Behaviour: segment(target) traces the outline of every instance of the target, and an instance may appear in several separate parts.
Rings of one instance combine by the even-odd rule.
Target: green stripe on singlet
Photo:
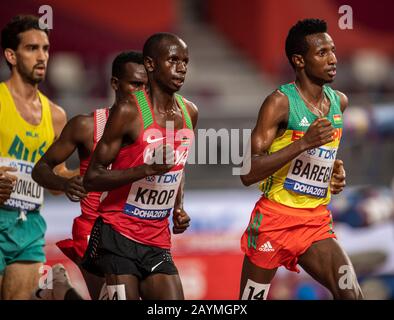
[[[193,127],[191,119],[186,107],[186,106],[181,95],[177,94],[176,93],[176,98],[182,110],[185,120],[186,125],[189,129],[193,130]]]
[[[260,190],[261,190],[264,195],[265,195],[266,183],[266,181],[262,181],[261,184]]]
[[[264,195],[267,196],[268,196],[268,194],[272,186],[273,182],[273,176],[270,176],[263,182],[261,190]]]
[[[267,192],[269,184],[269,178],[265,181],[264,186],[264,191],[263,192],[265,196],[267,196]]]
[[[141,90],[134,93],[137,99],[138,104],[141,112],[144,125],[144,130],[148,127],[153,124],[153,117],[147,100],[145,96],[144,91]]]
[[[272,174],[269,178],[268,184],[267,187],[266,194],[268,197],[268,194],[270,191],[272,187],[273,183],[273,177]]]

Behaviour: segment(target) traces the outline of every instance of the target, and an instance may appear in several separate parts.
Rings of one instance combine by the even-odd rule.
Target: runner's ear
[[[15,66],[17,62],[16,54],[15,51],[9,48],[6,48],[4,51],[4,55],[8,63],[12,65],[13,66]]]
[[[116,77],[112,76],[110,82],[111,82],[111,86],[114,91],[117,91],[119,88],[119,79]]]
[[[304,59],[303,59],[302,55],[297,54],[293,54],[292,59],[293,65],[297,68],[303,68],[305,65]]]
[[[148,72],[153,72],[154,68],[155,68],[155,64],[153,59],[150,57],[148,56],[144,58],[144,64],[145,68],[147,71]]]

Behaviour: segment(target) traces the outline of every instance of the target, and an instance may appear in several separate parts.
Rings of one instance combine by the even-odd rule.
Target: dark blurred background
[[[394,20],[391,16],[394,9],[394,2],[387,0],[365,1],[309,0],[208,0],[204,1],[182,0],[109,1],[45,0],[7,0],[1,2],[0,23],[2,28],[15,14],[28,13],[37,15],[41,5],[50,5],[53,10],[53,29],[50,36],[51,46],[47,80],[39,87],[49,98],[64,108],[70,118],[77,114],[90,112],[99,107],[110,105],[114,99],[109,85],[111,61],[122,50],[141,50],[145,39],[154,32],[169,31],[180,35],[189,46],[190,63],[186,82],[180,93],[199,106],[199,129],[253,129],[260,106],[267,95],[280,85],[294,80],[293,72],[285,57],[284,44],[288,30],[297,20],[313,17],[325,19],[337,49],[338,66],[336,79],[332,87],[345,93],[349,98],[350,105],[344,115],[344,133],[338,158],[344,159],[347,175],[348,190],[333,199],[331,206],[338,238],[349,253],[367,297],[371,299],[392,299],[394,295],[394,236],[393,217],[394,211],[393,190],[394,180]],[[260,194],[256,186],[245,188],[231,170],[234,164],[194,164],[187,167],[186,207],[193,220],[192,227],[184,235],[174,236],[174,252],[184,285],[187,298],[202,299],[237,299],[242,257],[239,247],[239,239],[248,222],[250,213]],[[63,196],[48,198],[43,212],[48,222],[47,244],[48,264],[59,261],[66,263],[77,287],[86,294],[80,275],[52,243],[70,234],[73,217],[79,214],[78,206],[67,201]],[[328,299],[330,294],[303,272],[299,275],[280,269],[273,283],[270,299]],[[354,28],[341,30],[339,23],[341,5],[351,6]],[[1,57],[0,80],[6,79],[9,70]],[[217,147],[218,152],[231,152],[219,139]],[[79,165],[75,155],[67,162],[71,168]]]

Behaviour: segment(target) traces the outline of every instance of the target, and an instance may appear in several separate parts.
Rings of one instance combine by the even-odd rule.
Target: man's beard
[[[17,63],[17,69],[22,78],[27,82],[33,85],[35,85],[41,83],[45,78],[45,72],[43,76],[35,76],[34,74],[35,70],[35,66],[30,72],[25,66],[21,65],[18,65]]]

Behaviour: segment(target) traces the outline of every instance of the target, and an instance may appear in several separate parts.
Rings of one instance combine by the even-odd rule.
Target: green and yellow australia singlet
[[[37,125],[32,125],[24,120],[17,110],[12,97],[5,83],[3,81],[0,85],[0,166],[11,166],[17,168],[17,172],[9,172],[19,177],[10,198],[4,203],[3,207],[13,209],[30,211],[39,209],[43,202],[43,189],[31,179],[31,173],[34,165],[46,151],[53,142],[55,136],[53,128],[50,107],[48,99],[42,94],[38,92],[42,107],[42,111],[41,122]]]
[[[340,99],[334,90],[327,86],[323,86],[326,97],[330,100],[330,109],[327,118],[335,129],[334,137],[334,141],[325,145],[305,151],[265,180],[260,183],[260,189],[265,197],[271,200],[289,207],[298,208],[315,208],[320,205],[325,205],[329,203],[330,199],[330,191],[329,184],[331,177],[333,167],[342,134],[342,114],[340,106]],[[273,153],[287,146],[303,136],[310,126],[317,118],[307,107],[297,91],[294,83],[279,86],[279,90],[287,96],[289,101],[289,116],[287,129],[282,136],[276,138],[269,149],[268,153]]]

